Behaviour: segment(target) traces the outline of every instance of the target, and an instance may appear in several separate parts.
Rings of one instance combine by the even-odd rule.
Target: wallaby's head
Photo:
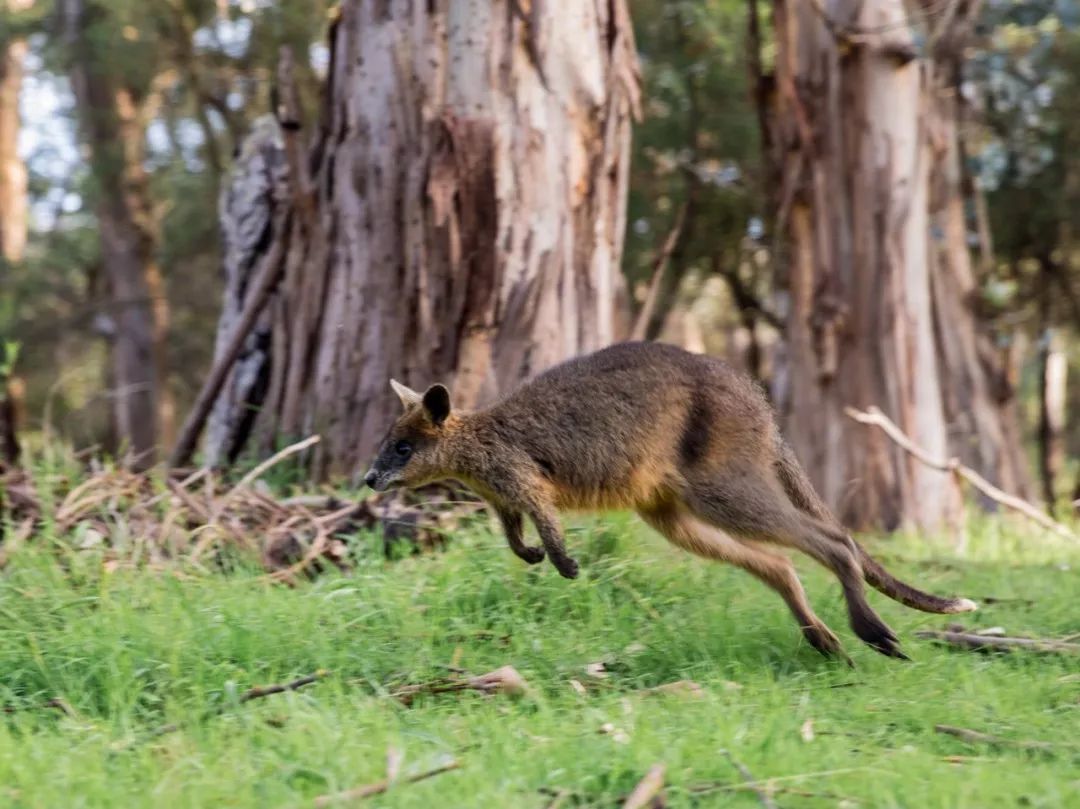
[[[442,385],[433,385],[421,394],[391,379],[391,386],[401,401],[404,411],[390,429],[380,446],[375,460],[364,481],[378,492],[393,487],[414,487],[445,477],[445,471],[439,461],[439,446],[446,434],[446,422],[451,410],[449,391]]]

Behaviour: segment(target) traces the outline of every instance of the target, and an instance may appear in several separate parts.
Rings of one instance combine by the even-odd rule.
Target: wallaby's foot
[[[515,549],[516,555],[530,565],[534,565],[543,561],[546,555],[545,551],[542,547],[534,546],[524,546],[519,549]]]
[[[561,557],[552,556],[551,561],[562,576],[569,579],[574,579],[578,577],[579,573],[579,565],[575,560],[568,556],[559,556]]]
[[[837,636],[824,624],[815,624],[801,627],[804,637],[816,650],[826,657],[838,657],[847,662],[849,666],[853,666],[853,662],[844,651]]]
[[[887,656],[905,660],[911,659],[899,649],[899,641],[896,635],[880,617],[867,607],[866,609],[854,609],[850,611],[850,617],[852,629],[859,638],[880,653]]]

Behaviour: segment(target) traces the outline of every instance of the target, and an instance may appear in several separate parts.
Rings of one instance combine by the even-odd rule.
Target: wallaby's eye
[[[406,458],[410,456],[413,450],[411,444],[407,441],[401,440],[396,443],[394,450],[397,456],[402,458]]]

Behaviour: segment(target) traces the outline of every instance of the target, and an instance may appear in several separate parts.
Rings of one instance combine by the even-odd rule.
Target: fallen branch
[[[915,633],[916,637],[934,640],[975,651],[986,651],[997,649],[1007,650],[1017,648],[1046,653],[1080,653],[1080,644],[1069,643],[1054,639],[1039,639],[976,634],[964,632],[923,630]]]
[[[240,696],[239,701],[241,703],[275,694],[298,690],[303,687],[326,677],[329,672],[321,669],[314,673],[297,679],[287,683],[253,687]]]
[[[663,788],[666,769],[664,764],[655,764],[638,783],[623,804],[622,809],[644,809],[650,805],[654,799]]]
[[[760,784],[754,777],[747,767],[733,757],[729,750],[722,750],[721,752],[732,764],[738,771],[746,783],[746,786],[754,792],[758,797],[762,805],[766,809],[778,809],[777,805],[770,795]]]
[[[872,406],[863,412],[850,407],[845,408],[846,415],[860,423],[879,427],[891,439],[907,453],[925,465],[940,471],[949,472],[962,478],[987,497],[1020,513],[1040,526],[1065,538],[1076,541],[1080,538],[1064,525],[1054,520],[1035,507],[1018,497],[1008,494],[988,481],[974,470],[964,465],[956,457],[943,460],[935,458],[918,446],[892,421],[878,407]]]
[[[659,297],[659,292],[670,258],[682,236],[690,203],[684,202],[676,216],[674,224],[666,238],[654,262],[653,271],[645,300],[633,326],[630,337],[635,340],[644,340]]]
[[[340,803],[360,800],[385,793],[393,783],[389,778],[383,780],[344,791],[317,797],[314,801],[314,807],[318,809]],[[429,770],[406,777],[401,783],[415,783],[460,768],[460,763],[455,758]]]
[[[452,678],[445,678],[426,683],[404,686],[393,692],[392,696],[407,706],[411,704],[415,697],[422,694],[438,694],[474,690],[486,694],[502,693],[513,696],[522,696],[528,692],[529,685],[514,667],[507,665],[488,673],[466,679]]]
[[[1054,752],[1055,745],[1047,742],[1024,740],[1014,740],[989,734],[966,728],[938,724],[934,726],[935,732],[955,737],[972,744],[984,744],[997,747],[1011,747],[1040,752]]]
[[[58,710],[62,713],[71,718],[78,718],[78,714],[67,701],[59,697],[55,697],[37,705],[19,706],[6,705],[2,708],[4,714],[12,714],[23,710],[27,710],[45,708]]]
[[[784,794],[798,797],[819,799],[854,804],[855,800],[851,797],[830,792],[811,791],[792,787],[786,787],[769,784],[769,794]],[[718,782],[695,785],[687,788],[687,792],[693,795],[703,795],[715,792],[746,792],[755,791],[755,785],[744,783],[726,783]]]
[[[285,447],[259,464],[242,477],[240,481],[220,500],[216,507],[215,511],[218,515],[223,511],[233,497],[245,489],[265,472],[285,459],[304,450],[320,441],[320,435],[313,435],[301,441]]]

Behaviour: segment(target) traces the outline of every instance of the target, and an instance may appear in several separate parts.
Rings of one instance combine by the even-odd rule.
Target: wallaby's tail
[[[924,612],[946,614],[969,612],[977,609],[977,604],[966,598],[945,598],[926,593],[894,577],[879,563],[875,560],[857,543],[853,542],[859,553],[859,558],[863,571],[865,580],[876,589],[893,599],[907,606]]]
[[[944,598],[924,592],[894,577],[858,544],[851,540],[858,554],[865,580],[873,587],[889,597],[911,608],[930,613],[948,614],[972,611],[978,608],[974,601],[964,598]],[[776,469],[783,488],[794,505],[801,510],[820,520],[840,528],[843,533],[847,534],[817,494],[790,447],[780,438]]]

